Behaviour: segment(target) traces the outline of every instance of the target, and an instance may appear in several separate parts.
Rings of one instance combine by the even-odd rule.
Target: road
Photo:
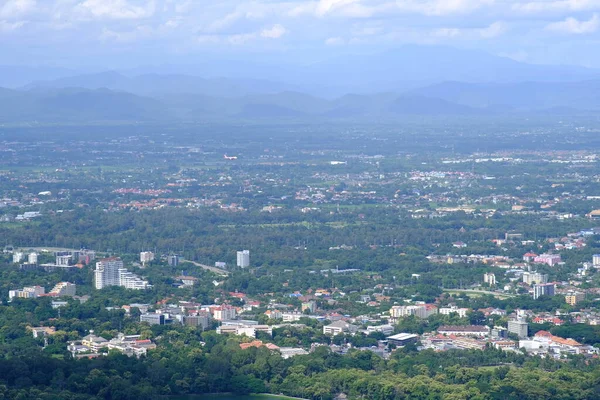
[[[192,264],[202,268],[221,275],[226,276],[230,273],[227,271],[223,269],[212,266],[205,265],[194,261],[188,260],[182,260],[182,262],[188,262]]]
[[[501,298],[505,298],[516,297],[516,295],[501,293],[490,291],[479,290],[459,289],[443,289],[444,292],[448,292],[465,293],[470,294],[468,293],[477,294],[483,294],[492,295]]]

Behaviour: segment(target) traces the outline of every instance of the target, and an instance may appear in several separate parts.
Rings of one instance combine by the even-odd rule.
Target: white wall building
[[[16,252],[14,253],[13,254],[13,263],[19,263],[23,260],[24,254],[21,252]]]
[[[116,257],[112,257],[110,258],[106,258],[101,260],[96,263],[95,276],[95,289],[102,289],[109,286],[117,286],[120,284],[119,273],[119,269],[123,268],[123,262],[120,258]]]
[[[28,255],[28,263],[31,264],[37,264],[38,262],[38,254],[34,252],[33,252]]]
[[[246,268],[250,266],[250,254],[249,250],[244,250],[242,251],[238,251],[237,254],[237,266],[242,268]]]
[[[48,293],[53,294],[54,294],[59,297],[66,296],[75,296],[76,292],[76,285],[72,283],[68,282],[61,282],[57,284],[56,284],[53,289]]]
[[[151,262],[154,260],[155,256],[153,252],[147,251],[145,251],[140,253],[140,262],[144,265],[147,263]]]

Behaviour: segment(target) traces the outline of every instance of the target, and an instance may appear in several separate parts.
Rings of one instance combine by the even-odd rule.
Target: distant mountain
[[[17,66],[15,65],[0,65],[0,87],[11,88],[16,88],[21,87],[35,80],[53,80],[73,75],[77,73],[76,71],[64,68],[44,67]]]
[[[480,83],[446,82],[410,91],[407,93],[442,99],[454,103],[472,107],[498,108],[502,107],[528,111],[550,109],[572,109],[587,110],[600,109],[600,80],[591,80],[578,82],[534,82],[482,84]]]
[[[146,121],[172,118],[170,110],[156,100],[138,96],[128,93],[116,92],[105,89],[94,90],[78,89],[71,89],[20,91],[5,89],[0,89],[0,122],[20,122],[41,121],[45,122],[102,121],[129,121],[142,120]]]
[[[108,71],[100,73],[70,76],[54,80],[32,82],[23,88],[28,89],[51,88],[59,89],[75,87],[89,89],[108,89],[118,91],[123,91],[144,96],[158,96],[170,94],[200,94],[208,96],[227,97],[238,97],[251,94],[260,94],[277,93],[291,88],[291,86],[264,80],[250,79],[234,79],[220,78],[206,79],[194,76],[171,74],[166,75],[154,74],[139,75],[130,77],[114,71]]]

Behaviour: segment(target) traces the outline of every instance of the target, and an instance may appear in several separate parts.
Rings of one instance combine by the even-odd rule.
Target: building
[[[227,267],[227,263],[226,262],[218,261],[216,262],[215,263],[215,267],[218,268],[225,269]]]
[[[600,254],[594,254],[592,259],[593,261],[593,266],[596,267],[600,267]]]
[[[559,254],[542,254],[534,258],[534,262],[537,263],[546,264],[551,267],[556,265],[560,263],[561,262],[561,258]]]
[[[354,334],[358,330],[357,326],[350,324],[344,321],[336,321],[332,323],[323,327],[323,334],[333,336],[340,334]]]
[[[223,306],[216,307],[212,309],[213,317],[214,319],[219,321],[228,320],[232,320],[236,318],[237,314],[235,307],[234,307],[227,305],[221,305]]]
[[[118,286],[120,282],[119,275],[119,270],[123,268],[123,263],[121,259],[117,257],[113,257],[107,258],[101,260],[96,263],[95,276],[95,289],[102,289],[109,286]]]
[[[390,316],[394,319],[413,315],[419,318],[427,318],[431,315],[438,313],[438,307],[432,304],[421,304],[419,305],[397,306],[393,306],[390,310]]]
[[[24,256],[25,255],[21,252],[17,252],[13,253],[13,263],[19,263],[23,260]]]
[[[379,332],[382,333],[387,336],[392,334],[395,328],[391,325],[379,325],[377,326],[368,326],[366,330],[368,334],[375,332]]]
[[[28,263],[34,265],[38,263],[38,254],[34,252],[33,252],[28,255]]]
[[[314,301],[310,301],[306,302],[303,302],[301,305],[301,311],[304,312],[307,310],[311,313],[311,314],[315,312],[317,308],[316,302]]]
[[[538,272],[524,272],[522,276],[522,278],[523,282],[529,285],[538,284],[544,284],[548,282],[548,275],[546,274],[542,274]]]
[[[15,290],[9,290],[9,301],[16,297],[17,298],[36,298],[40,296],[45,294],[45,288],[38,286],[34,286],[30,287],[25,287],[21,289]]]
[[[246,268],[250,266],[250,254],[249,250],[244,250],[242,251],[238,251],[237,254],[237,266],[242,268]]]
[[[69,296],[71,297],[76,295],[76,285],[69,282],[61,282],[57,284],[56,284],[53,289],[49,292],[49,295],[56,296],[56,297]]]
[[[71,255],[57,255],[55,264],[58,266],[67,266],[71,265],[71,261],[72,257]]]
[[[517,320],[512,320],[508,322],[508,332],[511,333],[516,334],[519,338],[520,339],[529,337],[528,336],[528,324],[525,320],[521,319],[515,319]]]
[[[537,299],[542,296],[554,296],[555,294],[555,284],[551,283],[546,283],[548,284],[535,284],[533,287],[533,299]]]
[[[140,290],[146,290],[149,286],[149,282],[142,279],[140,277],[124,268],[119,268],[118,270],[119,276],[119,280],[118,285],[127,289]]]
[[[168,265],[172,267],[177,267],[179,264],[180,263],[180,259],[178,255],[169,255],[167,258]]]
[[[145,313],[140,315],[140,322],[145,322],[151,325],[165,325],[166,321],[165,315],[164,314],[152,313]]]
[[[442,326],[438,328],[438,333],[449,336],[451,335],[458,336],[466,336],[485,337],[489,335],[490,329],[486,326],[469,325],[471,326]]]
[[[155,256],[153,252],[147,251],[145,251],[140,253],[140,261],[144,266],[148,263],[152,262],[154,260]]]
[[[492,286],[496,285],[496,278],[494,273],[487,273],[485,274],[484,275],[484,283],[488,284],[488,285]]]
[[[415,343],[417,342],[419,337],[415,334],[405,333],[400,333],[395,335],[387,337],[388,343],[393,344],[397,346],[404,346],[407,344],[411,343]]]
[[[209,312],[199,312],[195,315],[185,316],[183,320],[185,325],[187,326],[200,327],[203,331],[209,329],[211,326],[212,318]]]
[[[572,292],[574,293],[568,293],[565,297],[565,299],[566,303],[573,306],[582,301],[586,298],[584,293],[576,292]]]
[[[445,315],[449,315],[453,313],[457,313],[459,317],[463,318],[467,316],[467,313],[471,310],[468,308],[459,308],[455,306],[451,306],[449,307],[443,307],[439,308],[439,314]]]

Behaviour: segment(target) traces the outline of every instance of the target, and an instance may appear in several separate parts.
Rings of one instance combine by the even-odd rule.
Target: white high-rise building
[[[140,253],[140,262],[144,265],[147,263],[151,262],[154,260],[155,256],[153,252],[147,251],[145,251]]]
[[[59,266],[67,266],[71,265],[72,256],[70,255],[57,255],[56,258],[56,265]]]
[[[38,254],[34,252],[33,252],[28,255],[28,263],[31,264],[37,264],[38,260]]]
[[[600,267],[600,254],[594,254],[593,257],[593,266],[598,267]]]
[[[123,268],[123,262],[120,258],[116,257],[112,257],[110,258],[106,258],[101,260],[96,263],[95,276],[95,289],[102,289],[108,286],[117,286],[120,284],[119,273],[119,269]]]
[[[13,263],[20,263],[22,260],[24,256],[25,255],[21,252],[17,252],[13,253]]]
[[[249,250],[244,250],[242,251],[238,251],[237,254],[237,266],[242,268],[246,268],[250,266],[250,254]]]

